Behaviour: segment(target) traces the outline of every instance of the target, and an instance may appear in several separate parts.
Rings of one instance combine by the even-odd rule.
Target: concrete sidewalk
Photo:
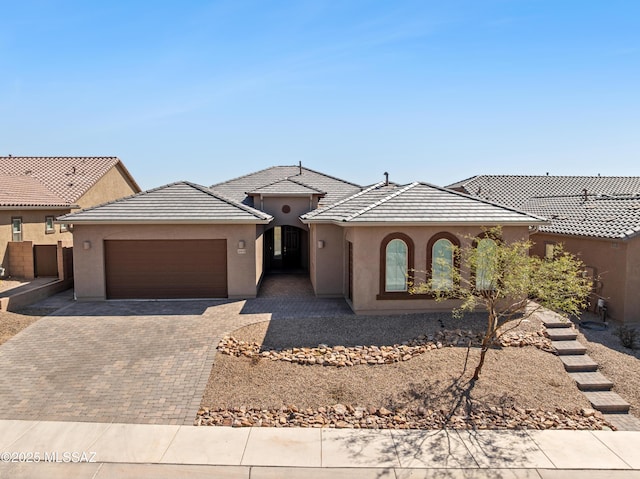
[[[0,424],[0,478],[127,478],[202,477],[247,478],[413,478],[536,478],[540,479],[573,478],[640,478],[640,432],[584,431],[426,431],[280,428],[241,428],[99,423],[2,420]]]

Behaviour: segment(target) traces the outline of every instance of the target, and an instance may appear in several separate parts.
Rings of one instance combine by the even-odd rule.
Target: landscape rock
[[[361,346],[347,347],[340,345],[331,347],[325,344],[321,344],[314,348],[298,348],[263,350],[259,343],[242,341],[230,336],[225,336],[218,345],[218,352],[237,357],[260,358],[306,365],[315,365],[339,367],[350,367],[356,365],[376,365],[407,361],[419,355],[445,347],[460,346],[480,346],[483,334],[471,331],[451,330],[443,330],[427,336],[422,335],[415,339],[398,344],[379,346]],[[545,351],[554,353],[550,340],[545,336],[543,330],[532,332],[511,332],[503,334],[496,342],[500,347],[517,347],[532,346]]]
[[[291,406],[268,410],[245,408],[223,409],[201,409],[194,421],[195,426],[268,427],[318,427],[341,428],[396,429],[506,429],[537,429],[598,430],[615,428],[606,421],[603,414],[592,409],[584,408],[573,411],[558,409],[548,411],[536,409],[506,408],[476,408],[468,414],[450,414],[444,410],[436,411],[422,407],[391,410],[387,408],[363,407],[337,404],[332,407],[292,411]]]

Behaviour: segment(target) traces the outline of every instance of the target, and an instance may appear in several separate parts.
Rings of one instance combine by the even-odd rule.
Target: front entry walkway
[[[259,298],[316,298],[307,272],[300,273],[272,273],[264,276],[258,295]]]
[[[307,273],[272,273],[264,276],[257,298],[248,300],[242,310],[242,314],[256,314],[269,313],[272,319],[286,319],[349,316],[354,314],[343,298],[316,298]]]

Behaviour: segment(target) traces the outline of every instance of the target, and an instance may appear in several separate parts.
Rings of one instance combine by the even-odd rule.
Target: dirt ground
[[[266,359],[253,359],[217,354],[202,404],[204,408],[247,407],[269,408],[291,405],[301,408],[327,406],[340,403],[366,407],[423,407],[449,410],[462,393],[472,374],[479,355],[478,348],[472,348],[468,355],[465,347],[448,347],[431,351],[407,361],[384,365],[359,365],[341,368],[294,364]],[[573,410],[590,406],[564,370],[558,356],[530,347],[489,350],[482,375],[471,393],[471,399],[480,406],[513,406],[551,410],[558,408]],[[483,326],[482,316],[453,321],[444,316],[432,317],[428,320],[408,316],[397,318],[358,318],[353,321],[313,319],[274,325],[267,322],[251,325],[233,332],[234,337],[247,341],[257,341],[265,347],[289,347],[300,341],[306,345],[338,344],[338,338],[347,338],[343,344],[392,344],[442,328],[454,330],[455,326],[475,330]],[[535,330],[543,327],[536,318],[522,325],[522,329]]]
[[[18,312],[0,312],[0,345],[45,315],[52,313],[56,309],[40,308],[26,308]]]

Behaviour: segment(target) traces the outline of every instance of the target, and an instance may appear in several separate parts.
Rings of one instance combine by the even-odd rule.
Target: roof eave
[[[7,210],[64,210],[77,209],[80,207],[76,205],[1,205],[0,210],[6,211]]]
[[[301,219],[302,224],[333,224],[341,226],[445,226],[449,227],[466,226],[483,226],[492,225],[515,226],[529,226],[549,224],[548,222],[537,220],[501,221],[457,221],[453,222],[449,221],[364,221],[353,220],[349,221],[332,219]]]
[[[90,225],[134,225],[145,224],[149,225],[156,224],[207,224],[211,225],[224,224],[267,224],[271,222],[273,218],[267,219],[258,219],[252,220],[248,219],[238,220],[227,220],[183,219],[151,219],[145,220],[135,219],[127,220],[117,219],[99,220],[93,219],[89,220],[85,220],[70,218],[67,219],[61,218],[53,222],[59,224]]]
[[[299,197],[306,198],[310,196],[317,196],[322,197],[326,195],[326,193],[315,192],[301,193],[272,193],[252,192],[244,193],[248,196],[275,197]]]

